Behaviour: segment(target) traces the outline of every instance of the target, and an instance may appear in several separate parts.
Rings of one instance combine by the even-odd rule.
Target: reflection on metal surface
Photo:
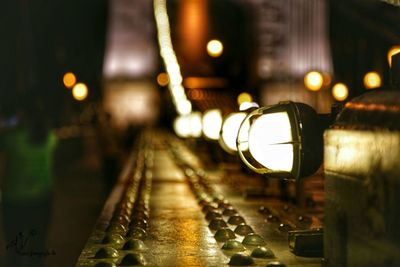
[[[393,46],[393,48],[392,46],[388,52],[387,57],[387,58],[389,66],[392,67],[392,57],[397,54],[400,53],[400,46]]]
[[[351,130],[328,130],[325,134],[325,170],[338,172],[357,177],[376,171],[385,172],[390,172],[397,171],[396,175],[400,175],[400,171],[397,167],[399,163],[400,155],[400,150],[392,149],[400,147],[400,134],[396,132],[383,131],[379,132],[374,132]],[[376,157],[384,151],[384,157]]]
[[[326,199],[325,203],[324,256],[328,267],[343,266],[380,266],[387,265],[396,266],[400,264],[400,258],[398,253],[400,245],[398,230],[400,219],[398,215],[400,164],[400,99],[400,93],[393,91],[386,92],[373,92],[365,94],[355,99],[347,105],[339,115],[334,125],[324,133],[325,149],[324,155]]]

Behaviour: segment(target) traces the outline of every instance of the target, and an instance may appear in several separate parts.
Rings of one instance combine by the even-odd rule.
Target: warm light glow
[[[253,100],[252,96],[250,94],[246,92],[243,92],[239,94],[237,98],[237,102],[239,106],[243,103],[246,102],[252,102]]]
[[[73,96],[76,100],[80,101],[85,100],[88,94],[88,90],[87,86],[83,83],[78,83],[73,87],[72,92]]]
[[[240,104],[239,109],[240,111],[244,111],[250,108],[257,108],[260,106],[257,103],[253,102],[244,102]]]
[[[64,74],[63,78],[63,82],[65,86],[66,87],[70,89],[71,88],[76,84],[76,77],[72,72],[68,72]]]
[[[248,140],[249,150],[254,159],[258,161],[262,165],[270,170],[281,171],[291,171],[293,167],[293,145],[289,142],[292,142],[291,124],[287,112],[279,112],[277,113],[265,114],[258,118],[251,126]]]
[[[209,77],[186,77],[183,81],[183,86],[184,84],[185,88],[194,89],[215,88],[223,88],[227,86],[228,82],[225,78]]]
[[[330,74],[326,72],[324,72],[323,74],[322,72],[323,78],[323,86],[329,86],[331,83],[332,79]]]
[[[190,121],[188,117],[186,116],[178,116],[174,121],[173,127],[175,132],[179,137],[186,138],[190,136],[191,130],[190,125]]]
[[[339,101],[341,101],[345,100],[348,96],[348,88],[345,84],[341,83],[338,83],[334,85],[332,89],[332,94],[335,99]]]
[[[197,138],[201,136],[202,134],[202,115],[201,113],[197,111],[198,112],[193,112],[189,114],[190,126],[191,136]]]
[[[223,123],[222,128],[221,136],[222,140],[229,150],[233,151],[237,151],[236,140],[238,136],[239,129],[241,125],[247,114],[243,112],[239,112],[237,113],[233,113],[227,117]]]
[[[365,88],[370,89],[374,89],[380,87],[381,87],[381,79],[380,75],[376,72],[369,72],[364,76],[364,80],[363,78]]]
[[[213,140],[218,140],[222,124],[222,118],[221,111],[217,109],[213,109],[205,112],[203,116],[203,132],[206,137]]]
[[[181,115],[186,115],[190,113],[192,109],[192,106],[190,101],[187,97],[182,85],[183,78],[181,73],[179,64],[175,53],[173,47],[170,32],[171,32],[167,10],[166,0],[153,0],[154,8],[154,12],[158,35],[158,41],[160,49],[160,54],[162,58],[169,78],[169,82],[168,87],[170,92],[172,96],[172,100],[175,106],[177,113]]]
[[[218,40],[212,40],[208,42],[207,46],[207,50],[208,54],[212,57],[218,57],[222,55],[223,51],[223,44]]]
[[[175,133],[180,137],[185,138],[189,137],[193,137],[197,138],[201,136],[202,132],[202,116],[200,112],[193,112],[187,115],[181,115],[177,117],[174,121],[174,125],[173,125]]]
[[[167,86],[169,82],[169,78],[168,74],[163,72],[163,73],[158,74],[157,79],[157,83],[161,86]]]
[[[389,51],[388,52],[387,57],[389,66],[391,67],[392,65],[392,56],[396,55],[396,54],[400,53],[400,44],[399,46],[395,46],[391,47]]]
[[[182,100],[184,101],[179,101],[177,105],[177,110],[180,115],[185,115],[189,114],[192,110],[192,106],[190,101],[186,100]]]
[[[323,77],[321,73],[316,71],[311,71],[306,74],[304,78],[304,83],[307,89],[311,90],[312,91],[316,91],[320,90],[323,84]]]

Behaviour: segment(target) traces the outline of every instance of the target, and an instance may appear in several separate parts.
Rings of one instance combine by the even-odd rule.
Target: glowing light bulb
[[[293,161],[294,157],[293,152],[293,144],[289,143],[292,141],[291,125],[287,112],[279,112],[277,113],[265,114],[259,117],[251,126],[248,139],[249,151],[255,160],[268,169],[276,171],[291,171],[293,167]]]

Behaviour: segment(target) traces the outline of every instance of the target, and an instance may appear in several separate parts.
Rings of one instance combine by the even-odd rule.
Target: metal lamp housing
[[[240,128],[237,140],[237,146],[239,155],[241,159],[251,170],[264,175],[272,177],[277,177],[285,179],[297,179],[311,175],[319,168],[322,162],[323,148],[322,127],[319,123],[319,119],[318,115],[313,108],[305,104],[292,102],[280,102],[279,104],[260,108],[255,110],[247,115]],[[287,128],[291,135],[291,140],[286,142],[270,144],[276,146],[291,145],[293,153],[292,164],[290,169],[269,168],[255,158],[250,149],[246,149],[253,140],[248,140],[255,137],[250,134],[257,120],[263,116],[270,114],[286,114],[291,127]],[[270,129],[273,131],[274,124],[270,124]],[[241,127],[247,123],[251,127]],[[258,140],[258,143],[263,142],[263,140]],[[275,157],[272,153],[269,157]],[[263,135],[269,134],[264,131]],[[247,130],[248,133],[242,132]]]

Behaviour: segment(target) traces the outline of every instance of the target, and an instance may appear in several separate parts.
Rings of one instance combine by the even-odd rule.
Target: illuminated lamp
[[[219,135],[222,125],[222,115],[220,110],[218,109],[210,109],[212,110],[207,110],[203,115],[202,121],[203,127],[203,133],[206,138],[213,140],[217,140],[219,139]]]
[[[202,116],[200,112],[193,112],[187,115],[181,115],[177,117],[174,121],[173,127],[175,132],[179,137],[183,138],[187,138],[192,137],[197,138],[201,136],[202,134]]]
[[[237,150],[242,161],[253,171],[267,176],[288,179],[298,179],[313,174],[321,165],[323,152],[322,133],[323,129],[320,118],[313,108],[303,103],[286,102],[282,102],[276,105],[270,106],[257,109],[249,113],[243,121],[237,137]]]
[[[237,149],[236,142],[240,126],[242,125],[243,129],[244,127],[245,129],[248,124],[246,122],[243,126],[242,123],[243,121],[247,115],[247,113],[245,112],[235,112],[230,114],[224,119],[221,130],[219,140],[219,142],[222,148],[227,152],[231,154],[236,154]]]

